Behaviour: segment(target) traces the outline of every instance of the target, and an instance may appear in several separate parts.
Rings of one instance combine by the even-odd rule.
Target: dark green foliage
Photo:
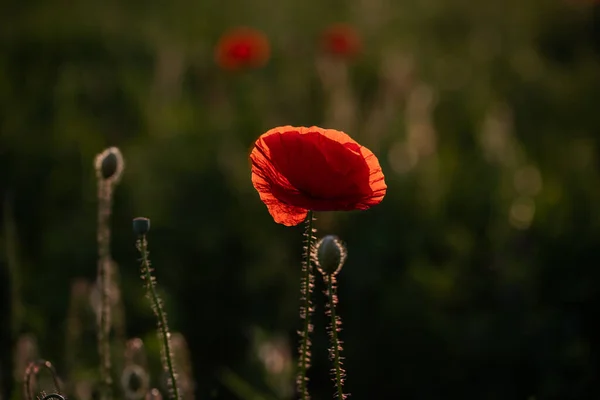
[[[380,159],[390,189],[382,204],[366,212],[317,214],[318,233],[342,236],[351,254],[338,278],[339,313],[344,319],[345,390],[356,399],[550,399],[573,400],[599,398],[600,354],[595,344],[600,336],[600,153],[600,6],[578,5],[576,0],[471,2],[462,0],[413,2],[351,1],[336,6],[313,0],[282,2],[255,1],[89,2],[13,2],[0,15],[0,203],[11,202],[17,240],[9,240],[3,225],[0,235],[0,272],[10,251],[15,251],[24,313],[14,326],[4,323],[9,314],[1,312],[0,347],[15,341],[14,333],[34,332],[44,359],[52,360],[61,375],[65,367],[65,325],[72,279],[94,280],[96,267],[96,184],[92,158],[106,147],[119,146],[128,164],[114,197],[111,248],[120,271],[127,337],[154,337],[154,322],[140,287],[130,223],[135,214],[152,217],[153,260],[172,328],[183,333],[189,345],[198,398],[237,399],[220,377],[229,369],[262,391],[269,392],[267,367],[257,360],[250,333],[258,327],[272,334],[286,334],[295,357],[302,230],[275,225],[251,185],[247,155],[253,140],[275,124],[336,125],[340,115],[350,115],[348,133],[372,149]],[[339,19],[353,23],[365,38],[365,56],[350,65],[337,96],[324,86],[315,64],[318,29]],[[272,59],[265,69],[228,75],[213,64],[213,45],[223,30],[242,23],[264,30],[272,41]],[[326,335],[314,334],[310,380],[312,397],[319,399],[331,397]],[[0,310],[12,309],[7,280],[0,279]],[[4,391],[10,355],[0,350]],[[316,301],[315,324],[325,325],[322,300]],[[161,386],[153,370],[151,387]]]

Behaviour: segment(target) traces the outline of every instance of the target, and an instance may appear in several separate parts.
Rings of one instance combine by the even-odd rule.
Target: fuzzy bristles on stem
[[[334,365],[331,371],[334,384],[336,388],[336,397],[341,400],[345,399],[348,395],[343,393],[343,386],[346,373],[343,367],[342,346],[342,341],[338,338],[342,323],[340,318],[336,313],[336,306],[338,302],[336,280],[336,276],[340,271],[344,264],[347,256],[347,252],[343,243],[335,235],[327,235],[316,243],[315,250],[312,255],[318,270],[321,272],[326,288],[324,292],[327,298],[326,307],[326,313],[330,318],[330,323],[328,327],[328,331],[330,339],[329,356]]]
[[[304,321],[303,330],[299,331],[300,340],[298,373],[296,382],[298,392],[302,400],[309,400],[310,396],[308,390],[308,381],[307,372],[310,367],[310,360],[311,356],[310,347],[311,346],[310,335],[314,329],[311,323],[311,314],[315,311],[312,305],[311,296],[314,285],[314,275],[311,261],[312,257],[316,230],[313,226],[314,218],[313,211],[309,211],[306,220],[306,229],[304,235],[304,247],[302,267],[300,318]]]
[[[158,333],[161,344],[161,358],[164,370],[168,374],[169,378],[170,398],[176,400],[180,400],[180,393],[177,382],[177,375],[175,371],[174,358],[171,343],[171,336],[167,321],[167,316],[164,310],[163,304],[156,289],[156,279],[152,274],[152,269],[150,265],[147,239],[145,234],[139,235],[136,244],[137,248],[141,255],[141,277],[144,281],[151,307],[157,319]]]
[[[337,294],[336,277],[332,274],[322,276],[327,287],[325,291],[327,298],[326,313],[330,318],[330,323],[328,327],[328,332],[330,337],[329,358],[333,362],[334,366],[331,371],[333,380],[336,387],[336,397],[341,400],[345,399],[349,395],[343,393],[343,385],[346,374],[343,365],[343,357],[340,355],[343,349],[342,342],[339,338],[339,333],[341,330],[342,322],[340,317],[336,315],[336,306],[338,301]]]
[[[100,292],[100,298],[98,314],[98,347],[100,362],[101,391],[100,400],[112,400],[112,387],[110,347],[109,337],[111,328],[111,307],[110,302],[112,287],[110,272],[112,262],[110,248],[110,217],[112,212],[113,192],[116,185],[119,181],[124,168],[124,162],[120,150],[112,146],[96,156],[94,163],[98,187],[98,224],[97,231],[98,253],[97,286]]]

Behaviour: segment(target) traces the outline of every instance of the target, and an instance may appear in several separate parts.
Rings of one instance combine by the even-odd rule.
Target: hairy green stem
[[[111,366],[111,358],[109,337],[111,324],[110,303],[110,278],[109,274],[110,252],[110,225],[109,221],[111,213],[112,199],[112,190],[111,183],[103,180],[98,180],[98,226],[97,236],[99,257],[98,262],[97,280],[96,284],[100,292],[99,312],[98,347],[100,360],[101,392],[101,400],[108,400],[112,399],[112,380],[110,372]]]
[[[176,378],[175,368],[172,358],[172,352],[170,340],[170,333],[168,327],[166,314],[163,309],[161,300],[156,290],[156,279],[152,276],[147,247],[146,235],[141,235],[138,241],[137,246],[141,256],[142,278],[145,280],[148,296],[152,304],[152,308],[158,320],[159,334],[162,340],[162,347],[164,366],[169,374],[172,392],[172,399],[179,400],[180,396]]]
[[[329,296],[329,312],[331,320],[330,323],[331,342],[330,354],[334,364],[335,382],[337,391],[338,399],[342,400],[346,397],[343,392],[343,381],[345,373],[342,366],[341,357],[341,344],[338,335],[338,330],[340,322],[336,314],[335,306],[337,302],[337,296],[335,292],[335,279],[334,275],[329,275],[326,279],[328,298]]]
[[[311,344],[309,336],[312,331],[311,319],[312,307],[311,296],[314,278],[311,261],[314,238],[314,231],[313,224],[314,218],[313,211],[309,211],[306,220],[306,242],[304,250],[303,271],[303,275],[301,283],[301,298],[302,304],[300,310],[300,315],[304,320],[304,325],[301,334],[301,342],[299,350],[299,370],[297,380],[298,390],[302,400],[309,400],[307,371],[310,366],[310,346]]]

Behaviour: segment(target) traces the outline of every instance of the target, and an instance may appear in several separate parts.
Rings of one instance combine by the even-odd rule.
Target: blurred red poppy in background
[[[318,211],[363,210],[380,203],[385,196],[387,188],[378,159],[370,150],[359,144],[343,132],[315,127],[301,127],[283,126],[269,130],[258,138],[250,155],[252,167],[252,182],[276,223],[288,226],[298,225],[305,219],[309,210]]]
[[[351,25],[341,23],[330,26],[322,32],[321,41],[322,50],[328,54],[344,58],[353,58],[360,54],[362,50],[362,42],[356,30]]]
[[[229,70],[235,70],[252,67],[259,67],[265,65],[269,58],[270,54],[270,48],[268,38],[261,32],[252,28],[240,27],[225,33],[218,42],[215,49],[215,58],[217,63],[221,68]]]

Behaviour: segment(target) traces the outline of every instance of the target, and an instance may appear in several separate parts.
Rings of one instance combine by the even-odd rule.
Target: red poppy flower
[[[378,159],[370,150],[360,145],[345,133],[335,130],[316,127],[300,127],[285,126],[272,129],[261,135],[255,144],[250,156],[252,167],[252,182],[275,221],[288,226],[299,225],[306,217],[308,211],[365,210],[381,202],[386,193],[387,188]]]
[[[241,27],[228,32],[221,37],[215,48],[215,58],[218,65],[223,68],[229,70],[235,70],[250,67],[260,67],[266,63],[270,54],[270,46],[267,38],[262,32],[249,28]]]
[[[322,47],[325,52],[335,56],[346,58],[351,58],[356,56],[362,51],[362,42],[357,32],[352,26],[345,24],[334,24],[327,28],[322,35]]]

